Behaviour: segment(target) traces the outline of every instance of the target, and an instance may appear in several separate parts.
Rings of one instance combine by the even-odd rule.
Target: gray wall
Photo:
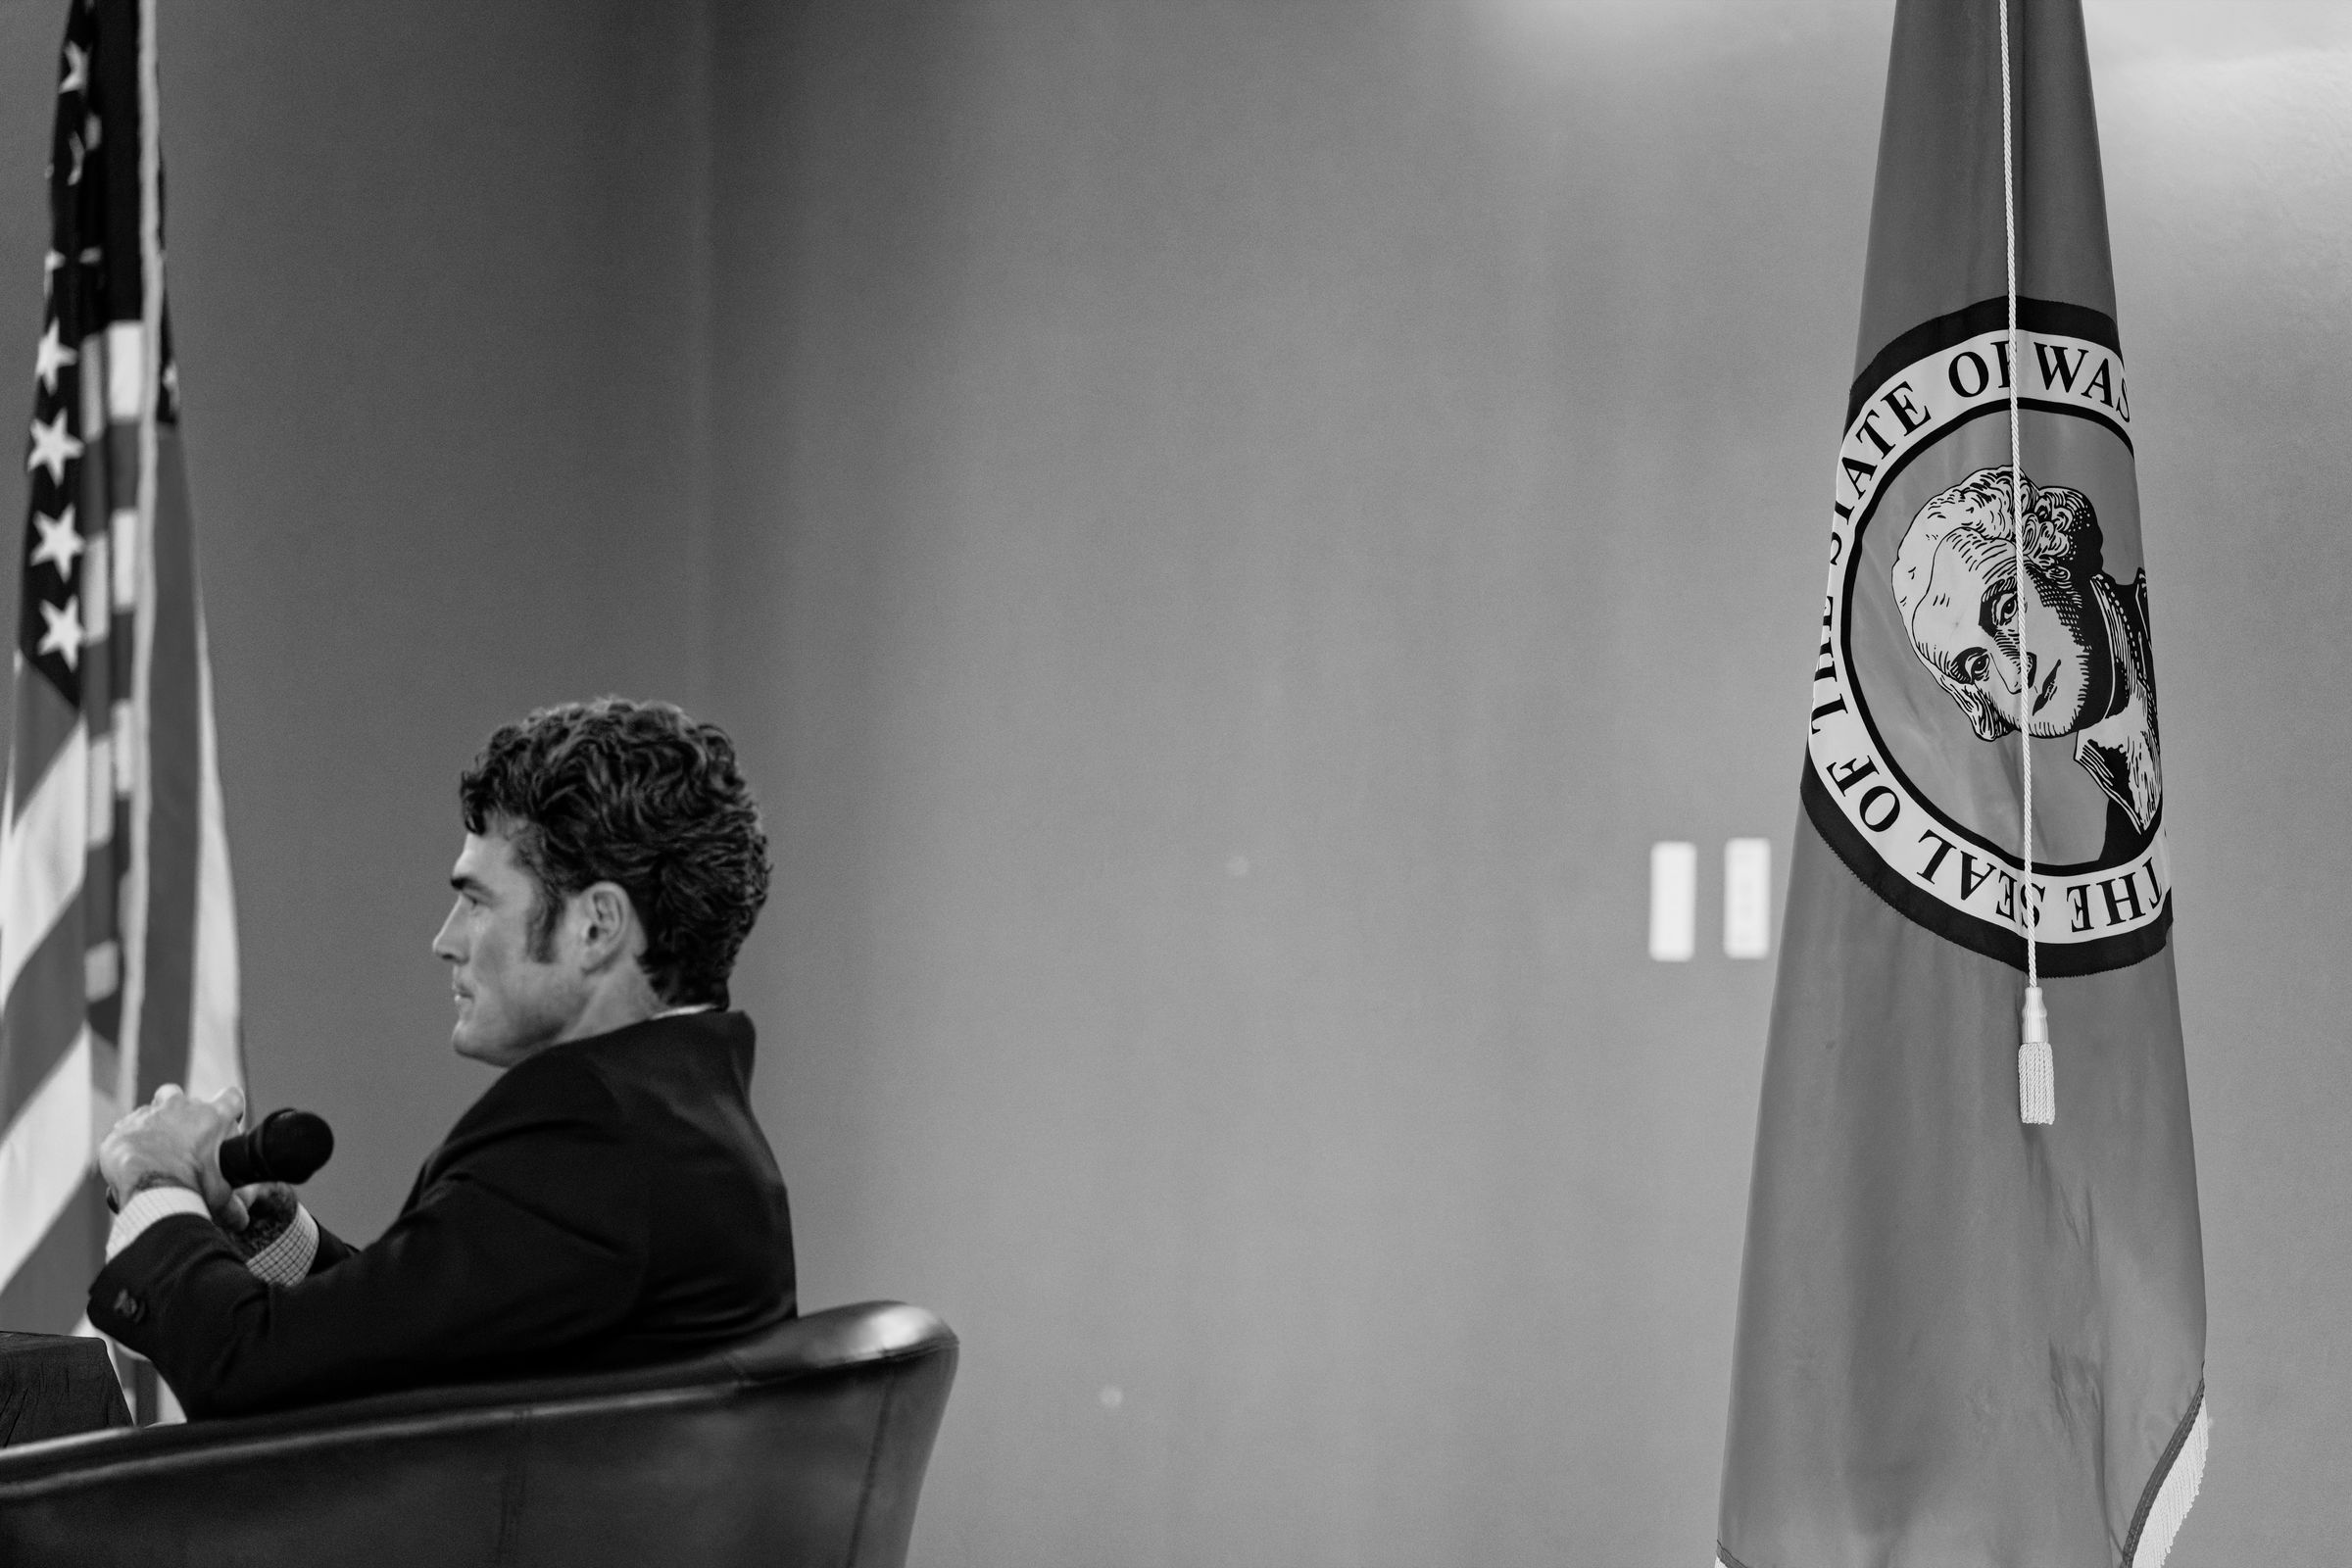
[[[1366,1563],[1679,1560],[1709,1542],[1768,965],[1649,966],[1642,948],[1648,841],[1786,831],[1791,819],[1827,459],[1848,369],[1886,36],[1883,18],[1715,16],[1706,52],[1639,18],[1527,20],[1442,7],[1031,7],[727,12],[718,150],[721,529],[757,542],[728,603],[721,690],[771,705],[759,760],[782,802],[784,898],[754,997],[795,1054],[769,1104],[802,1155],[815,1297],[905,1292],[939,1307],[971,1344],[923,1536],[938,1561]]]
[[[330,1223],[370,1236],[481,1077],[446,1053],[446,982],[426,952],[455,842],[453,776],[494,722],[539,701],[612,688],[679,696],[736,729],[766,801],[781,876],[737,986],[764,1032],[759,1098],[794,1194],[810,1303],[898,1295],[941,1309],[968,1347],[917,1532],[924,1563],[1681,1563],[1708,1547],[1769,964],[1642,956],[1646,845],[1765,833],[1786,862],[1832,448],[1851,355],[1888,19],[1886,6],[1394,4],[547,4],[165,7],[172,278],[241,905],[255,1093],[333,1115],[344,1147],[314,1197]],[[2342,1028],[2342,593],[2352,60],[2325,8],[2099,5],[2090,16],[2159,637],[2213,1304],[2216,1456],[2176,1564],[2318,1560],[2348,1523],[2334,1461],[2352,1431],[2334,1391],[2352,1334]],[[39,167],[59,6],[0,2],[0,368],[28,367],[37,318]]]

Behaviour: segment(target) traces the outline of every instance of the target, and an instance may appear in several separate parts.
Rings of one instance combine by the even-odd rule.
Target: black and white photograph
[[[0,611],[15,626],[0,764],[0,1563],[26,1568],[2220,1568],[2333,1562],[2352,1522],[2352,0],[0,0],[0,392],[26,433],[0,476]]]

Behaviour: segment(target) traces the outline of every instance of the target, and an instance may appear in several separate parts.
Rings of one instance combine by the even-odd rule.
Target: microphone
[[[283,1107],[271,1113],[252,1131],[223,1139],[218,1149],[218,1164],[223,1180],[231,1189],[264,1182],[303,1183],[323,1166],[333,1153],[334,1138],[328,1123],[316,1113]]]

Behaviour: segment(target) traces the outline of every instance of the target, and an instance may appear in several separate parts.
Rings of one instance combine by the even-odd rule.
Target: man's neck
[[[663,1015],[668,1009],[641,972],[632,971],[611,975],[592,989],[577,1016],[548,1044],[557,1045],[612,1032]]]

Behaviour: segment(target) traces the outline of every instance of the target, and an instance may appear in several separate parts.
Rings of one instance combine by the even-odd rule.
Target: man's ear
[[[634,955],[643,945],[631,902],[625,891],[613,882],[596,882],[575,897],[571,915],[584,970],[602,970],[617,958]]]

